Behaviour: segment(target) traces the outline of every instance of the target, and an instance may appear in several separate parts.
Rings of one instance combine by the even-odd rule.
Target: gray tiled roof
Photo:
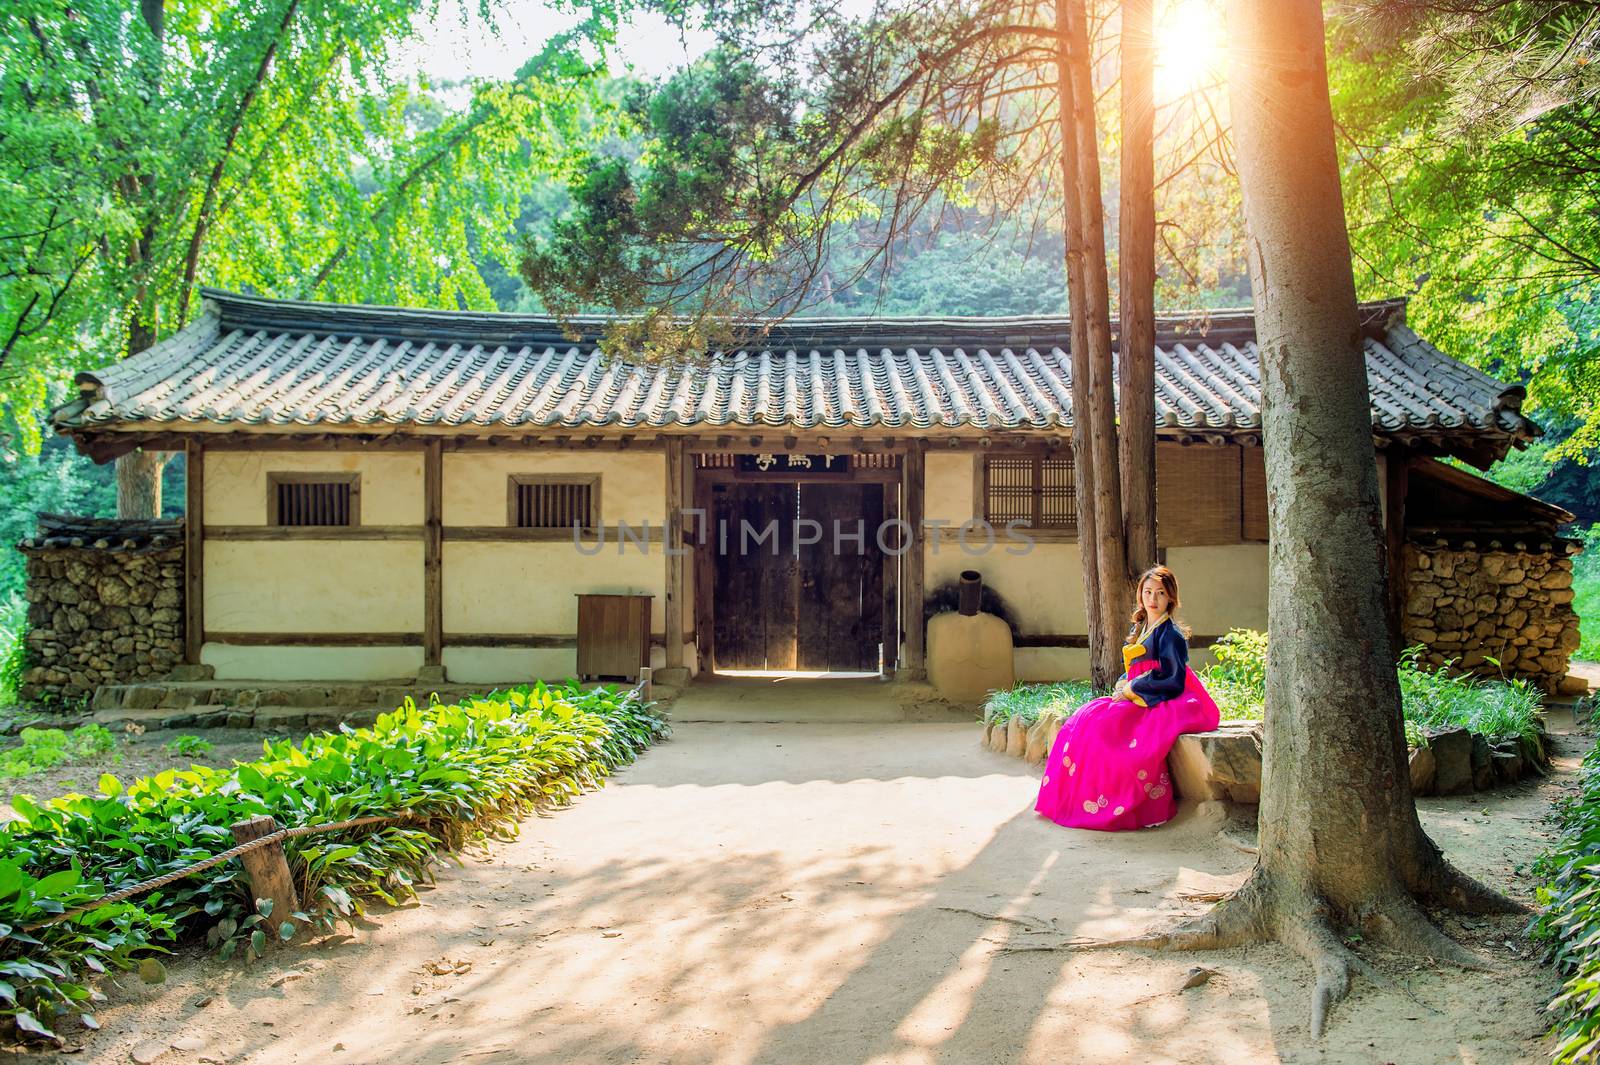
[[[603,320],[578,321],[587,338],[574,343],[548,318],[271,301],[208,290],[203,316],[169,339],[106,370],[78,375],[85,397],[56,411],[56,424],[67,432],[137,426],[173,429],[200,422],[275,429],[388,427],[631,428],[709,427],[1057,429],[1071,425],[1070,362],[1065,319],[794,319],[773,330],[762,349],[719,355],[700,365],[637,364],[606,359],[593,339]],[[1365,307],[1367,360],[1375,432],[1443,432],[1515,438],[1538,433],[1517,411],[1523,393],[1444,355],[1403,324],[1399,302]],[[1260,426],[1259,371],[1249,312],[1212,312],[1201,329],[1172,318],[1158,325],[1156,394],[1158,426],[1177,431],[1250,430]]]

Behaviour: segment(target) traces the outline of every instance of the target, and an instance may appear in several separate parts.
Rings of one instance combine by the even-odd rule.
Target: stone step
[[[187,707],[114,708],[95,710],[90,720],[113,730],[122,730],[131,725],[147,730],[166,730],[220,728],[254,729],[283,733],[336,729],[341,723],[357,727],[369,725],[381,714],[393,710],[393,706],[345,707],[262,706],[245,707],[216,704],[201,704]]]

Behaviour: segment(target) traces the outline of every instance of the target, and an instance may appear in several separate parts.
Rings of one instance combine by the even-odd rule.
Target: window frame
[[[1077,478],[1074,457],[1070,448],[1045,448],[1033,447],[1003,452],[985,451],[976,455],[974,465],[974,513],[981,520],[990,524],[999,532],[1004,525],[995,525],[990,512],[990,460],[995,459],[1032,459],[1034,467],[1032,491],[1033,513],[1030,521],[1017,527],[1035,540],[1076,543],[1079,539],[1078,517],[1075,505],[1070,525],[1041,525],[1036,523],[1042,516],[1044,463],[1048,461],[1065,461],[1073,471],[1072,485],[1075,499],[1080,486]]]
[[[361,526],[361,472],[331,471],[268,471],[267,476],[267,525],[276,528],[309,529],[331,529],[354,528]],[[287,484],[342,484],[350,485],[349,522],[345,524],[326,525],[290,524],[283,522],[279,507],[280,486]]]
[[[590,488],[588,514],[585,523],[580,531],[585,534],[593,533],[601,527],[601,473],[510,473],[507,482],[507,496],[506,527],[511,528],[526,529],[540,532],[568,534],[572,532],[572,526],[522,526],[517,523],[517,501],[518,489],[522,486],[555,485],[582,485]]]

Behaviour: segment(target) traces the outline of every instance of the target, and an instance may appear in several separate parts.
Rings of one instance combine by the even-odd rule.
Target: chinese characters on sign
[[[847,473],[851,467],[849,457],[844,455],[821,455],[774,453],[742,454],[737,456],[737,468],[744,472],[775,473]]]

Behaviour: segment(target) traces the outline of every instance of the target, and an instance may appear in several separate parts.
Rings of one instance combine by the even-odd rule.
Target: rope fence
[[[245,862],[253,880],[265,880],[269,886],[257,896],[274,898],[273,912],[293,913],[299,909],[286,859],[280,844],[288,839],[386,824],[427,822],[430,818],[410,813],[385,815],[369,815],[332,823],[279,828],[270,816],[245,822],[232,827],[236,839],[245,834],[250,836],[229,849],[190,865],[138,883],[39,921],[22,926],[22,930],[30,932],[54,925],[104,906],[119,903],[264,848],[277,847],[277,852],[263,863]],[[651,694],[651,669],[641,668],[640,679],[622,698],[649,703]],[[254,834],[264,824],[272,827],[264,834]]]

